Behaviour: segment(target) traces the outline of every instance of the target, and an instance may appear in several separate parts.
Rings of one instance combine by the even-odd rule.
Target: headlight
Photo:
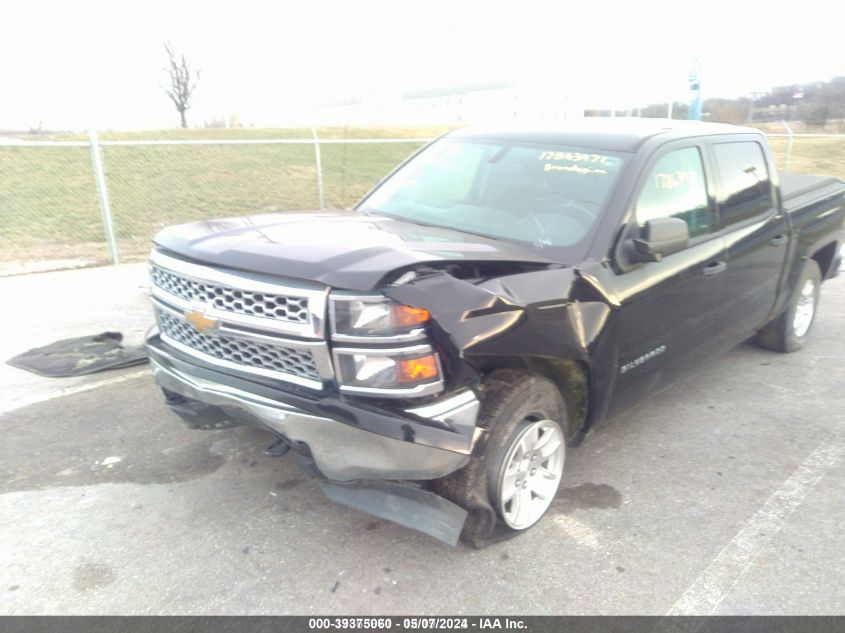
[[[332,331],[336,339],[341,340],[345,337],[412,337],[431,318],[428,310],[401,304],[380,296],[366,297],[358,297],[334,295],[331,300]]]
[[[411,395],[423,395],[440,391],[443,385],[441,368],[439,358],[427,344],[408,348],[389,350],[335,348],[334,353],[336,370],[342,391],[397,397]]]

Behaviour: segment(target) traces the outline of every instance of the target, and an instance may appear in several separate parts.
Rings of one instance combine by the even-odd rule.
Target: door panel
[[[673,144],[657,155],[646,168],[633,205],[632,218],[624,230],[624,240],[640,235],[647,221],[667,217],[683,219],[690,231],[691,241],[685,250],[663,257],[662,261],[639,264],[616,276],[616,295],[619,299],[618,362],[613,409],[622,408],[635,402],[671,380],[684,366],[694,363],[697,356],[709,353],[715,332],[716,320],[726,268],[724,245],[719,235],[714,212],[714,200],[709,190],[702,149],[699,145]]]
[[[717,346],[727,348],[737,344],[755,332],[765,321],[776,301],[778,285],[787,250],[789,229],[786,219],[778,210],[765,153],[761,144],[751,140],[713,143],[712,150],[719,177],[718,204],[727,257],[727,269],[724,276],[724,292],[719,318]]]
[[[711,276],[706,274],[706,267],[725,261],[722,239],[717,237],[665,258],[661,261],[647,264],[618,278],[617,294],[620,298],[618,368],[613,409],[629,406],[668,382],[686,366],[695,363],[698,357],[710,354],[716,325],[716,312],[724,281],[724,271]]]
[[[724,276],[724,292],[719,320],[719,347],[729,347],[737,344],[752,334],[763,324],[773,307],[777,297],[778,285],[787,250],[788,227],[784,218],[778,214],[736,230],[728,232],[724,235],[728,267]]]

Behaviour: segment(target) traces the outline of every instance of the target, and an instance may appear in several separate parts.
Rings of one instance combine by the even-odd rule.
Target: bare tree
[[[164,46],[169,59],[169,65],[164,69],[168,72],[170,79],[170,87],[165,89],[166,94],[173,102],[180,115],[181,128],[187,128],[186,112],[190,107],[190,102],[200,76],[200,71],[195,71],[193,75],[184,55],[177,56],[170,42],[166,42]]]

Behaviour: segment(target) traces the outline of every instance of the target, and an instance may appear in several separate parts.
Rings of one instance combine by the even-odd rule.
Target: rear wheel
[[[485,378],[483,401],[478,424],[490,431],[483,456],[472,459],[466,467],[434,483],[436,492],[467,509],[469,513],[463,534],[464,540],[477,547],[513,536],[537,524],[551,505],[562,481],[565,458],[566,408],[558,388],[545,377],[517,370],[501,370]]]
[[[806,342],[817,311],[822,277],[818,263],[814,260],[807,260],[799,280],[794,294],[786,311],[759,331],[757,337],[758,344],[765,348],[781,352],[793,352],[802,348]]]

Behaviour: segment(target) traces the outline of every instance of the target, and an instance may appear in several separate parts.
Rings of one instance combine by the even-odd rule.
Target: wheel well
[[[587,417],[589,402],[589,369],[584,362],[567,359],[553,359],[533,357],[508,357],[502,358],[488,359],[485,369],[485,373],[498,369],[508,368],[521,369],[544,376],[553,382],[559,390],[567,407],[567,436],[572,437],[583,427]]]
[[[811,259],[815,260],[818,264],[822,273],[822,278],[826,278],[830,275],[832,271],[831,269],[837,253],[837,242],[832,242],[818,250],[811,256]]]

